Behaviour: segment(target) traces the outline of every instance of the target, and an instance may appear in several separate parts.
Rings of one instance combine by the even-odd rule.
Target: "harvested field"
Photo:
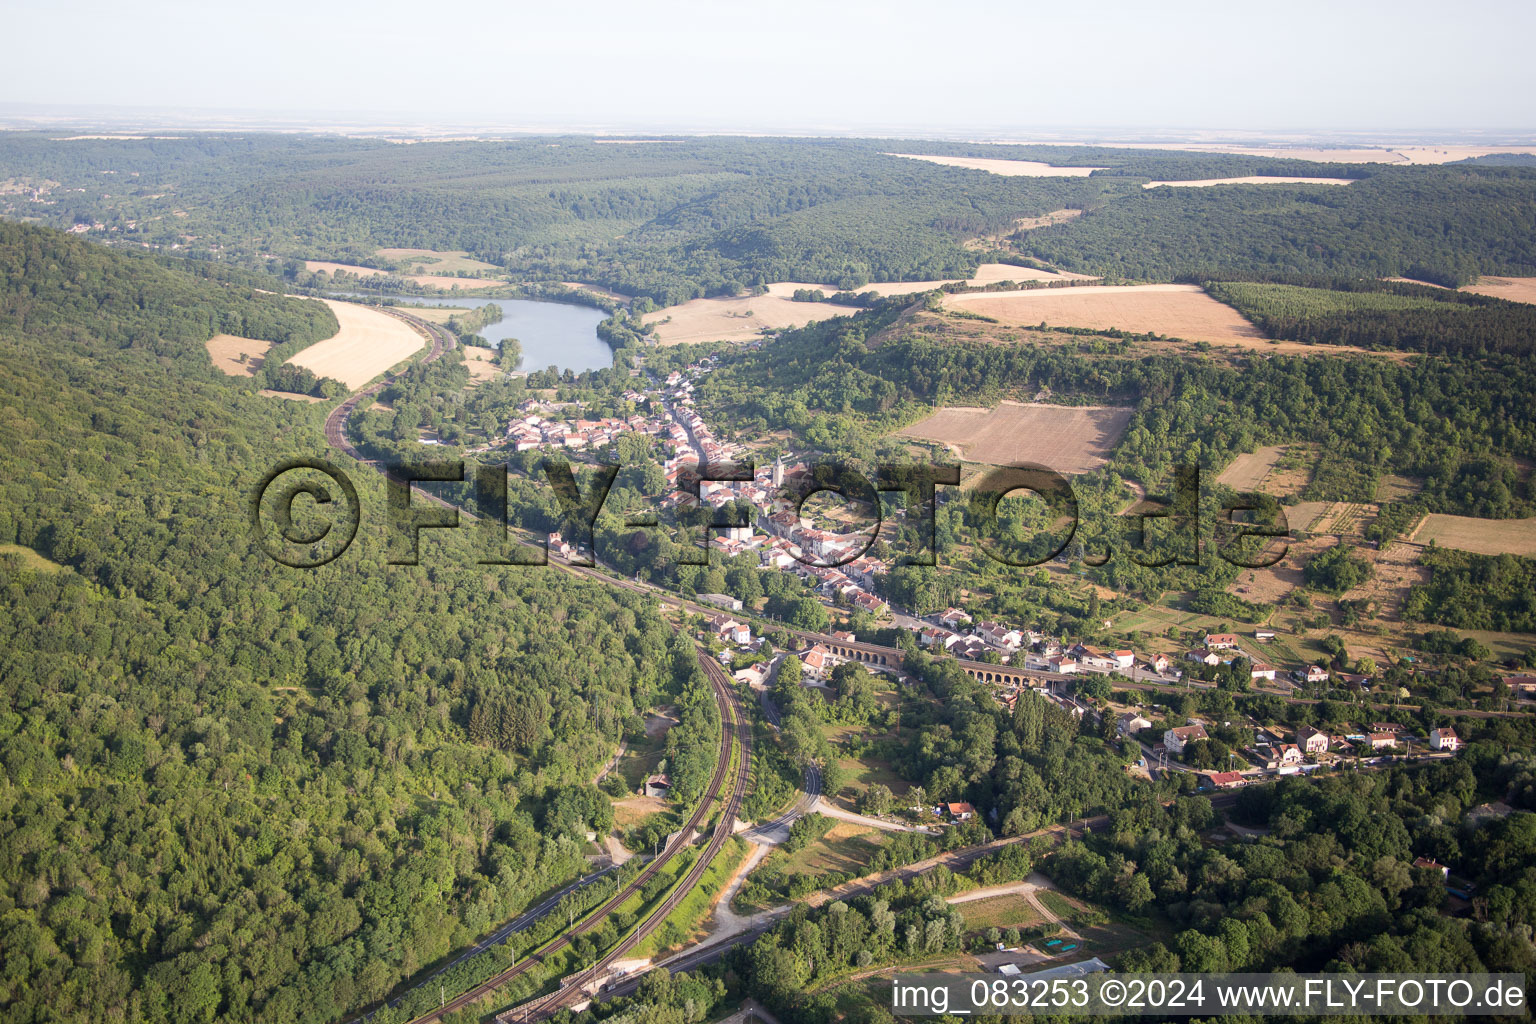
[[[1085,473],[1101,465],[1127,426],[1133,410],[1124,408],[1055,406],[1004,402],[993,410],[957,407],[943,408],[899,434],[944,443],[965,460],[999,466],[1023,461],[1043,465],[1066,475]]]
[[[882,296],[919,293],[938,289],[948,284],[963,283],[976,288],[1008,281],[1018,282],[1035,281],[1098,280],[1092,276],[1066,272],[1058,272],[998,263],[980,264],[974,275],[968,279],[962,277],[917,281],[868,283],[851,290],[856,293],[874,292]],[[789,299],[797,289],[820,290],[829,296],[840,290],[835,285],[805,282],[778,282],[768,286],[769,295]]]
[[[472,290],[498,286],[504,282],[427,274],[407,274],[397,276],[422,286],[450,290]],[[306,268],[313,272],[324,271],[332,274],[342,272],[364,277],[382,275],[388,272],[375,268],[327,261],[305,260]]]
[[[994,285],[1006,281],[1022,282],[1031,281],[1098,280],[1095,277],[1066,271],[1049,271],[998,263],[988,263],[979,266],[974,276],[965,283],[974,286]]]
[[[1402,606],[1411,588],[1427,584],[1430,572],[1418,564],[1419,549],[1412,545],[1398,543],[1381,550],[1357,549],[1356,553],[1373,564],[1372,573],[1365,583],[1341,596],[1350,600],[1373,600],[1377,606],[1375,618],[1387,621],[1399,621]]]
[[[1536,558],[1536,518],[1495,520],[1433,513],[1426,516],[1408,539],[1415,544],[1426,545],[1432,540],[1441,547],[1487,555],[1509,554]]]
[[[1286,445],[1265,446],[1252,453],[1239,454],[1217,477],[1217,483],[1230,487],[1241,492],[1257,491],[1286,451]]]
[[[1105,170],[1100,167],[1062,167],[1035,161],[987,158],[978,158],[892,153],[883,155],[926,161],[942,165],[982,171],[1005,176],[1052,177],[1086,177],[1096,170]]]
[[[349,390],[355,390],[426,345],[425,338],[405,322],[380,311],[353,303],[321,299],[331,307],[340,325],[340,331],[331,338],[308,347],[289,359],[289,363],[307,368],[320,377],[330,377],[342,382]]]
[[[1422,490],[1422,482],[1403,476],[1391,474],[1385,474],[1379,479],[1374,497],[1379,502],[1387,502],[1401,500],[1418,493]]]
[[[1536,277],[1513,278],[1493,277],[1482,277],[1477,283],[1465,286],[1460,290],[1522,303],[1536,303]]]
[[[764,330],[781,330],[856,312],[857,308],[823,303],[794,302],[790,299],[770,294],[764,296],[697,299],[645,315],[642,322],[657,324],[656,335],[659,344],[664,346],[690,343],[722,341],[742,342],[758,339]]]
[[[270,389],[259,389],[258,394],[264,396],[304,402],[312,404],[326,401],[323,397],[295,393],[278,391]]]
[[[579,282],[566,281],[560,283],[569,288],[605,297],[616,301],[627,302],[630,297],[594,284]]]
[[[1324,501],[1309,501],[1287,506],[1285,510],[1288,522],[1288,527],[1292,532],[1299,531],[1309,531],[1314,523],[1326,512],[1333,503]]]
[[[1098,330],[1118,329],[1136,333],[1154,333],[1191,341],[1271,347],[1271,343],[1251,324],[1230,307],[1211,298],[1197,285],[1158,284],[1154,285],[1039,289],[1016,292],[984,292],[946,296],[943,305],[995,318],[1003,323],[1087,328]]]
[[[225,334],[217,334],[205,343],[214,366],[229,376],[253,376],[260,367],[267,351],[273,346],[273,342],[246,338]],[[239,357],[243,354],[247,357],[243,362]]]
[[[383,248],[376,251],[377,256],[401,264],[419,265],[432,272],[447,274],[453,274],[459,271],[477,272],[482,271],[500,271],[495,265],[471,257],[465,251],[437,251],[425,249],[399,248]]]
[[[1162,149],[1192,152],[1206,152],[1323,162],[1350,163],[1415,164],[1424,165],[1448,163],[1491,154],[1517,153],[1536,154],[1536,146],[1419,145],[1386,147],[1250,146],[1219,143],[1165,143],[1156,145],[1111,142],[1093,144],[1117,148]]]
[[[465,357],[465,364],[470,373],[472,384],[484,380],[493,379],[501,373],[501,369],[495,362],[496,350],[475,345],[465,345],[461,347]]]
[[[1147,189],[1166,186],[1171,187],[1203,187],[1238,184],[1293,184],[1350,185],[1355,179],[1323,177],[1263,176],[1244,176],[1239,177],[1212,179],[1152,181],[1141,186]]]
[[[1025,928],[1042,923],[1044,918],[1023,894],[1006,894],[978,900],[964,901],[963,913],[968,931],[978,931],[993,927],[1004,929],[1011,927]]]

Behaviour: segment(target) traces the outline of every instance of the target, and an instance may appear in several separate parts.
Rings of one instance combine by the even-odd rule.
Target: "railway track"
[[[685,876],[656,910],[619,943],[592,965],[573,978],[557,992],[500,1014],[497,1019],[502,1024],[545,1020],[560,1010],[587,997],[584,986],[599,979],[621,958],[651,934],[689,894],[696,887],[716,855],[734,832],[734,824],[744,797],[750,769],[751,737],[750,722],[737,701],[733,681],[713,659],[700,652],[699,661],[721,701],[722,719],[722,755],[715,775],[718,781],[730,764],[729,748],[733,735],[738,749],[735,777],[721,815],[706,847]],[[695,817],[702,815],[713,800],[713,795],[701,803]],[[426,1024],[426,1017],[414,1024]],[[719,790],[712,784],[711,794]]]
[[[727,784],[731,786],[719,821],[700,857],[660,906],[611,951],[576,977],[600,977],[616,960],[646,938],[692,890],[733,831],[750,771],[751,735],[749,720],[738,704],[733,681],[718,664],[699,651],[699,661],[715,695],[721,723],[721,742],[715,773],[706,792],[676,838],[627,885],[575,927],[540,947],[530,956],[411,1023],[432,1024],[445,1015],[472,1004],[567,948],[576,936],[594,928],[645,885],[685,849],[718,802]],[[399,375],[391,375],[351,395],[328,414],[323,430],[329,446],[388,475],[385,468],[365,458],[346,437],[347,422],[358,406],[386,388]],[[421,363],[431,363],[456,346],[456,339],[444,329],[397,311],[384,311],[406,321],[428,338],[432,347]],[[577,982],[524,1007],[521,1019],[538,1020],[554,1012],[583,991]],[[557,901],[553,898],[535,907],[453,962],[457,962],[528,925]],[[728,778],[733,749],[739,749],[734,778]],[[565,566],[579,574],[581,567]]]

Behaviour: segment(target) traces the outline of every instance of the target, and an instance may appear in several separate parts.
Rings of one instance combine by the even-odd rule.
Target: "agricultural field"
[[[221,333],[208,340],[205,344],[214,366],[229,376],[253,377],[261,366],[266,352],[273,347],[274,342],[245,338]]]
[[[1355,179],[1326,177],[1268,176],[1243,176],[1239,177],[1187,180],[1166,180],[1146,182],[1142,187],[1146,189],[1161,187],[1206,187],[1222,185],[1289,184],[1351,185]]]
[[[472,384],[497,377],[502,371],[496,363],[496,349],[475,345],[465,345],[460,347],[464,354],[466,367],[470,372]]]
[[[1515,520],[1497,520],[1433,513],[1426,516],[1408,539],[1412,544],[1425,545],[1432,541],[1441,547],[1488,555],[1508,554],[1536,558],[1536,518]]]
[[[1267,146],[1257,147],[1217,143],[1160,143],[1154,148],[1170,150],[1297,160],[1324,163],[1368,163],[1406,165],[1435,165],[1460,161],[1493,154],[1536,154],[1536,147],[1522,146],[1486,146],[1464,145],[1372,147]],[[1096,144],[1109,148],[1143,148],[1142,144],[1109,142]]]
[[[1007,324],[1084,328],[1164,335],[1189,341],[1274,348],[1259,330],[1231,308],[1209,297],[1198,285],[1162,284],[1152,285],[1041,289],[1013,292],[983,292],[945,296],[944,307],[988,316]]]
[[[1264,446],[1254,452],[1239,454],[1218,476],[1216,482],[1242,492],[1257,492],[1286,452],[1286,446],[1282,445]]]
[[[355,390],[425,346],[425,338],[407,323],[380,311],[353,303],[322,299],[333,310],[341,329],[335,336],[310,346],[290,358],[288,362],[308,369],[320,377],[329,377],[342,382],[349,390]]]
[[[973,287],[982,287],[1008,282],[1049,282],[1078,280],[1089,281],[1098,279],[1088,275],[1045,270],[1002,263],[983,263],[970,278],[959,278],[893,282],[872,282],[851,290],[857,294],[873,292],[883,297],[936,290],[950,284],[963,284]],[[821,290],[828,296],[840,290],[834,285],[805,282],[778,282],[768,286],[768,295],[789,299],[798,290]]]
[[[1002,176],[1047,177],[1086,177],[1096,170],[1106,170],[1102,167],[1082,166],[1058,166],[1037,161],[1008,159],[960,157],[896,153],[889,153],[885,155],[925,161],[945,166],[983,171]]]
[[[422,273],[433,273],[449,275],[461,272],[500,271],[495,265],[473,258],[463,251],[438,251],[426,249],[398,248],[382,248],[376,251],[376,255],[398,265],[403,265],[414,272],[420,266]]]
[[[993,927],[1004,929],[1012,927],[1025,928],[1043,923],[1045,918],[1023,894],[1013,893],[981,899],[960,901],[968,931],[981,931]]]
[[[955,407],[943,408],[899,433],[904,436],[941,442],[966,461],[997,465],[1024,462],[1038,463],[1066,475],[1085,473],[1103,464],[1129,423],[1133,410],[1124,408],[1040,405],[1004,402],[994,409]]]
[[[479,280],[432,274],[403,274],[395,275],[425,287],[449,290],[472,290],[492,287],[500,282]],[[333,275],[339,272],[366,278],[390,273],[376,268],[321,260],[304,260],[306,268],[312,272],[324,271]]]
[[[1476,283],[1463,286],[1462,291],[1523,303],[1536,303],[1536,277],[1498,277],[1484,276]]]
[[[759,339],[765,330],[776,331],[857,312],[857,308],[823,303],[795,302],[788,298],[770,294],[762,296],[696,299],[647,314],[641,319],[644,323],[656,325],[655,336],[662,346],[716,341],[743,342]]]

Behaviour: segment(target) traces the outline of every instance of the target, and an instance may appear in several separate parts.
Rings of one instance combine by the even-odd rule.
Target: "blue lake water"
[[[491,302],[501,307],[504,315],[501,321],[483,328],[479,333],[497,347],[506,338],[516,338],[521,344],[522,358],[518,368],[525,371],[545,370],[550,366],[578,373],[613,366],[613,350],[597,336],[596,327],[608,315],[601,310],[586,306],[548,301],[467,297],[435,297],[391,295],[391,299],[404,303],[474,309]]]

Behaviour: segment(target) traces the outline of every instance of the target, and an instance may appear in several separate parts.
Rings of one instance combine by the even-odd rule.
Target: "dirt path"
[[[811,806],[811,812],[820,813],[828,817],[893,832],[926,832],[926,830],[913,826],[905,825],[879,818],[867,816],[848,811],[828,802],[825,798],[819,797]]]

